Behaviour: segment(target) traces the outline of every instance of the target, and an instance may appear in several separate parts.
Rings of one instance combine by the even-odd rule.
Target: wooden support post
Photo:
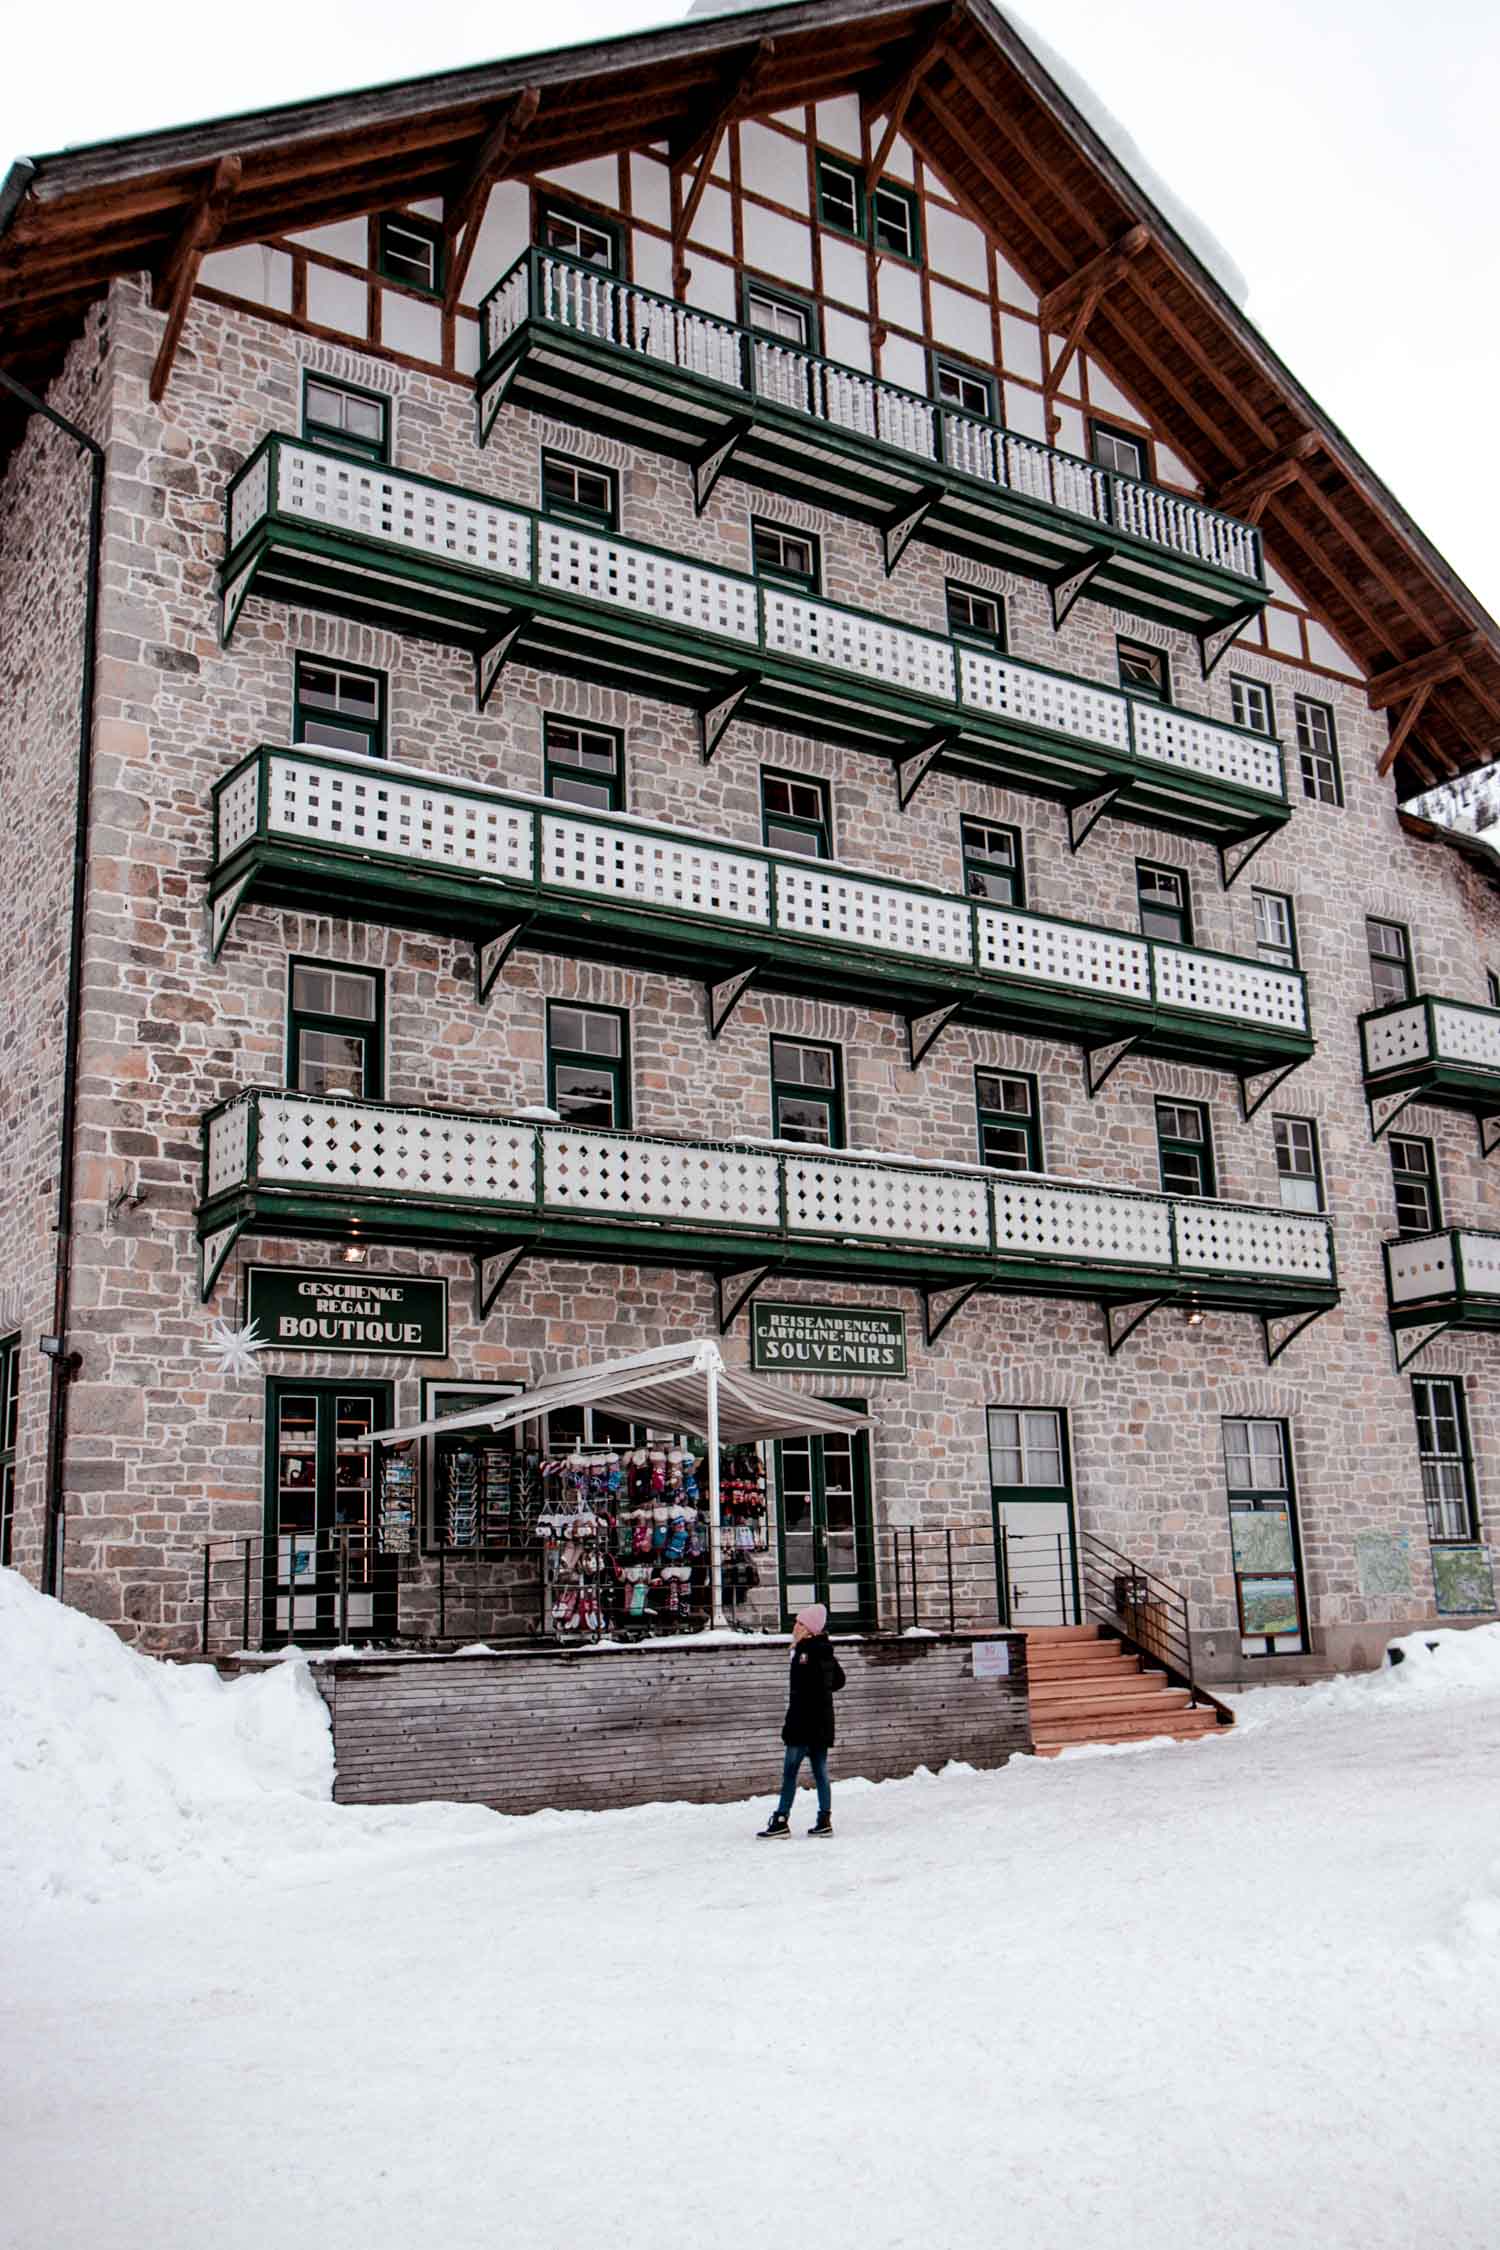
[[[860,95],[861,121],[868,128],[878,116],[885,120],[881,137],[865,167],[865,192],[872,192],[883,172],[917,86],[938,60],[961,10],[949,5],[939,10],[930,23],[917,33],[895,61],[870,82]]]
[[[203,187],[182,231],[153,287],[153,305],[168,312],[167,322],[148,384],[151,403],[159,403],[165,392],[204,255],[218,239],[242,172],[242,159],[237,155],[221,156],[209,181]]]
[[[755,108],[764,80],[777,57],[775,42],[765,38],[731,67],[708,106],[695,115],[670,151],[674,202],[679,203],[672,230],[674,294],[685,296],[688,279],[685,254],[687,240],[709,182],[723,137],[730,124]],[[689,171],[694,174],[684,199],[682,184]]]
[[[540,105],[540,90],[535,85],[523,88],[503,110],[482,143],[471,165],[457,177],[444,196],[443,249],[445,279],[444,310],[449,317],[455,311],[473,256],[490,191],[514,164],[516,152]]]

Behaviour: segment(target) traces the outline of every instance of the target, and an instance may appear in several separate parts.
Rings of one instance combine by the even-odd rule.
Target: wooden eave
[[[738,15],[692,18],[671,28],[49,155],[15,170],[0,191],[0,364],[39,391],[52,377],[87,308],[117,273],[162,272],[221,158],[238,156],[241,174],[215,241],[223,249],[391,206],[454,194],[471,173],[507,105],[532,86],[539,97],[516,158],[521,177],[629,146],[683,147],[766,39],[775,43],[755,78],[755,110],[764,115],[848,92],[869,97],[902,85],[905,130],[982,220],[990,224],[1040,295],[1058,288],[1142,224],[1150,239],[1094,305],[1086,339],[1214,494],[1311,435],[1316,439],[1257,505],[1270,550],[1303,596],[1372,679],[1476,635],[1458,668],[1429,689],[1394,768],[1401,796],[1500,758],[1500,630],[1339,431],[1309,397],[989,0],[799,0]],[[15,440],[21,417],[0,418],[0,450]],[[922,71],[905,86],[910,57],[923,54]]]

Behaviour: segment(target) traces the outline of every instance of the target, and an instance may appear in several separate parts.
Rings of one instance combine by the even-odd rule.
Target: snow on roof
[[[1144,156],[1134,137],[1107,106],[1082,74],[1010,7],[997,5],[997,10],[1127,172],[1236,305],[1243,310],[1248,302],[1249,284],[1240,267],[1201,217],[1179,197]],[[692,0],[688,17],[715,16],[764,9],[769,0]]]

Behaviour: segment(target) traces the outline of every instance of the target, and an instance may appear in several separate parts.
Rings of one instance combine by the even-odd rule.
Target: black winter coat
[[[845,1676],[826,1633],[798,1642],[791,1655],[788,1706],[782,1733],[783,1744],[825,1750],[833,1746],[835,1739],[834,1693],[845,1685]]]

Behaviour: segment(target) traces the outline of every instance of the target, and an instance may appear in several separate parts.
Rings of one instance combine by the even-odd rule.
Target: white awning
[[[699,1339],[576,1368],[526,1392],[460,1413],[385,1429],[341,1444],[340,1450],[397,1444],[444,1432],[475,1428],[506,1429],[566,1408],[606,1403],[622,1418],[661,1430],[705,1434],[709,1425],[709,1381],[716,1376],[718,1428],[721,1445],[749,1444],[766,1439],[862,1430],[870,1417],[726,1365],[714,1342]]]

